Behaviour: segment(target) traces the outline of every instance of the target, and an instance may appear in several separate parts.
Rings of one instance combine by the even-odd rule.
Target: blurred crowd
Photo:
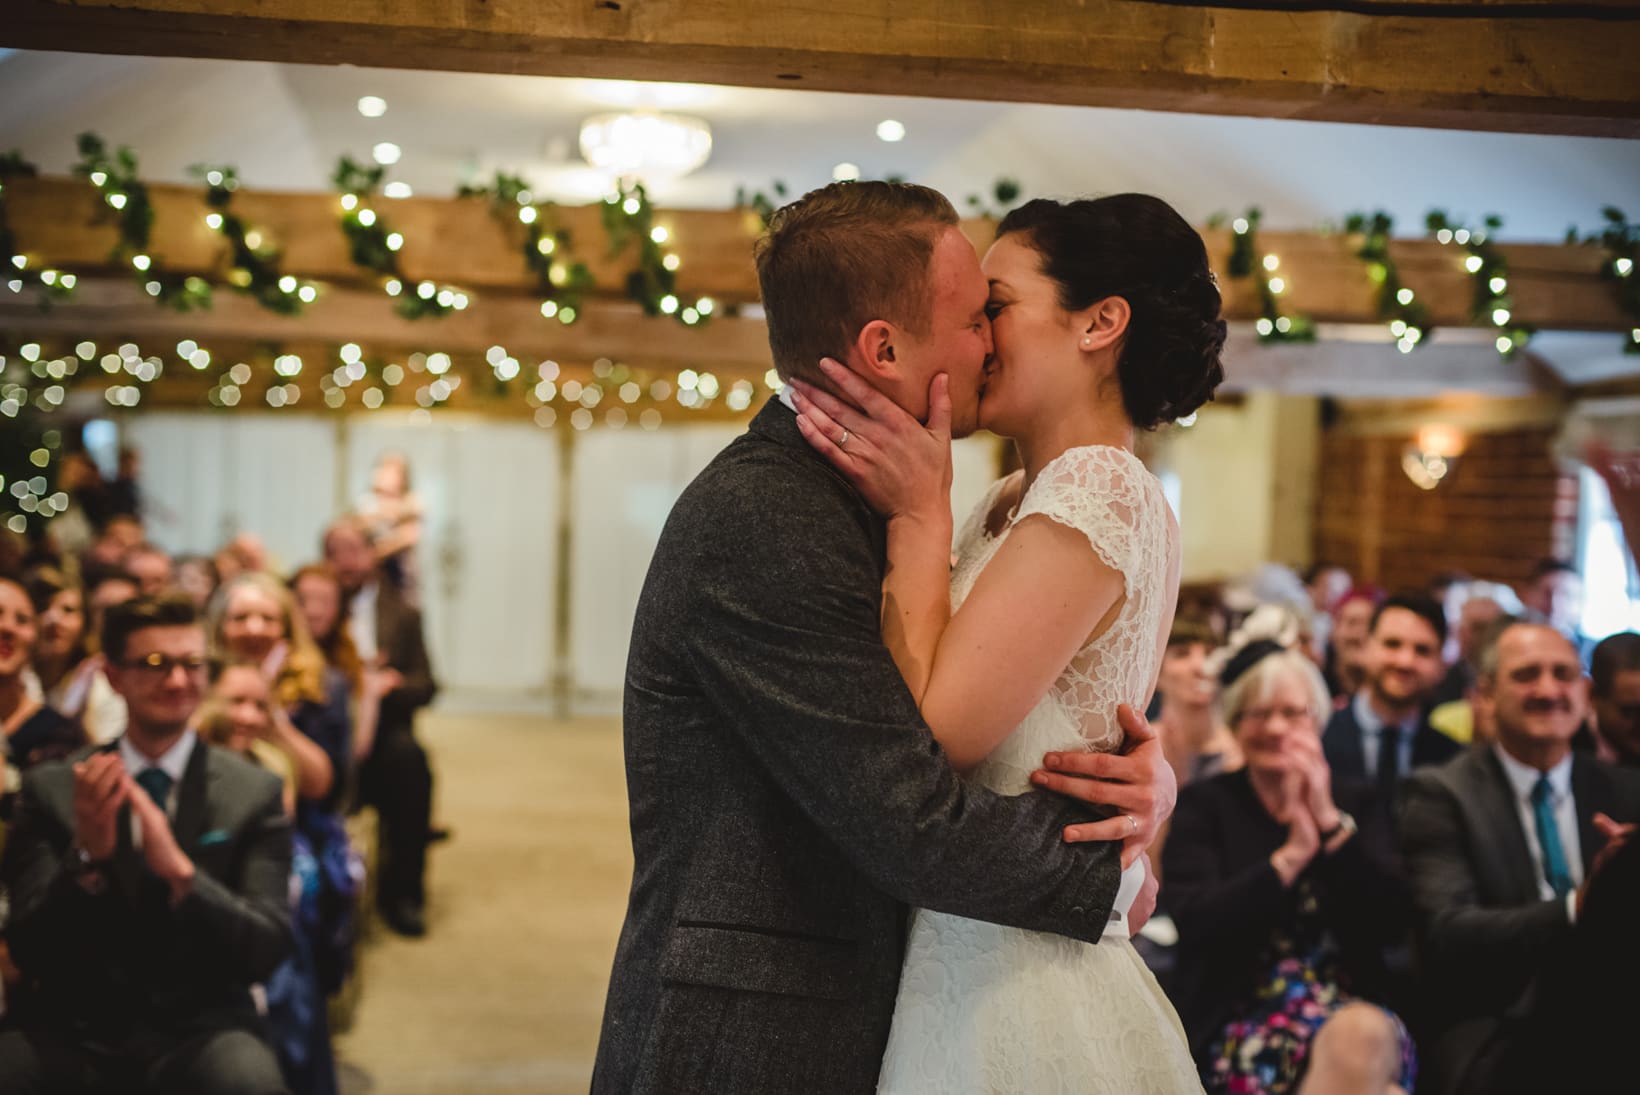
[[[1633,1091],[1627,1042],[1640,1018],[1632,997],[1640,968],[1640,844],[1630,838],[1640,817],[1640,635],[1631,630],[1593,640],[1579,632],[1582,588],[1574,566],[1546,558],[1518,588],[1457,573],[1394,595],[1355,582],[1343,567],[1319,565],[1302,575],[1274,565],[1201,597],[1174,622],[1151,715],[1181,788],[1171,825],[1150,851],[1161,879],[1159,910],[1137,943],[1176,1005],[1208,1091],[1218,1093]],[[1631,546],[1640,538],[1640,474],[1607,477]]]
[[[1174,1002],[1210,1093],[1362,1091],[1452,1093],[1629,1090],[1625,1035],[1634,1029],[1633,985],[1640,982],[1640,722],[1640,633],[1582,636],[1578,571],[1565,561],[1543,560],[1519,586],[1454,573],[1392,595],[1327,564],[1301,575],[1278,565],[1187,599],[1168,640],[1151,717],[1181,789],[1171,827],[1151,850],[1162,897],[1139,945]],[[0,791],[0,1095],[96,1091],[331,1094],[338,1089],[330,1035],[357,980],[355,950],[368,914],[404,936],[424,935],[427,850],[445,835],[432,824],[433,774],[414,721],[436,692],[416,597],[420,514],[402,458],[383,459],[368,497],[325,529],[311,562],[278,574],[254,535],[239,535],[213,555],[173,556],[150,543],[134,453],[106,483],[87,462],[67,470],[75,504],[36,542],[0,541],[0,723],[6,768]],[[1631,542],[1640,530],[1640,469],[1604,468]]]
[[[357,997],[356,946],[371,916],[402,936],[424,936],[427,848],[446,835],[432,825],[433,770],[415,731],[415,716],[437,692],[417,606],[414,559],[420,516],[403,458],[386,456],[376,470],[370,497],[326,527],[311,562],[278,574],[254,534],[239,535],[213,555],[172,556],[149,541],[135,454],[126,453],[117,479],[104,482],[84,455],[68,456],[62,474],[74,504],[39,537],[0,544],[0,720],[5,768],[0,794],[0,1009],[0,1092],[140,1091],[331,1094],[338,1090],[330,1030]]]

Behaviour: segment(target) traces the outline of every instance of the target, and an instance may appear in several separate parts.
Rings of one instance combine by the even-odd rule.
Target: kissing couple
[[[1176,1014],[1128,940],[1155,907],[1156,879],[1144,852],[1173,808],[1176,780],[1144,718],[1178,598],[1179,531],[1157,481],[1133,454],[1134,434],[1195,412],[1222,380],[1220,297],[1200,236],[1165,202],[1136,193],[1068,203],[1035,200],[1007,215],[982,263],[944,196],[919,185],[873,182],[827,185],[777,211],[755,253],[772,354],[785,387],[685,490],[666,523],[638,603],[622,715],[635,871],[610,983],[592,1086],[595,1095],[1199,1093],[1200,1085]],[[951,440],[983,427],[1014,441],[1022,468],[994,484],[959,528],[950,513]]]

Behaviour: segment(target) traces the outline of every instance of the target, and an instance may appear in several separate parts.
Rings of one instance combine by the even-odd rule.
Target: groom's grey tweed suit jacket
[[[888,1032],[902,963],[907,904],[1095,941],[1107,922],[1120,871],[1116,844],[1065,845],[1060,830],[1092,814],[1052,795],[1000,797],[958,781],[925,725],[880,637],[879,606],[885,559],[884,528],[853,489],[801,440],[791,411],[773,399],[686,490],[668,519],[639,602],[626,677],[624,735],[635,869],[628,909],[614,963],[592,1087],[596,1095],[820,1095],[873,1092]]]

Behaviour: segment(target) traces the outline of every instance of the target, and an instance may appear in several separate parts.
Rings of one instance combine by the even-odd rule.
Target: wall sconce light
[[[1421,490],[1434,490],[1450,474],[1465,449],[1465,438],[1461,432],[1450,426],[1435,424],[1422,427],[1413,442],[1402,452],[1402,468],[1410,480]]]

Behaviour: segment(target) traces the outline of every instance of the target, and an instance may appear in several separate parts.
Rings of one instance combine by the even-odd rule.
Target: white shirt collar
[[[143,771],[155,767],[159,768],[172,778],[173,786],[180,785],[190,760],[197,741],[197,734],[192,730],[188,730],[156,761],[151,761],[131,744],[128,735],[122,735],[119,740],[119,750],[126,769],[133,777]]]
[[[1494,750],[1502,765],[1518,800],[1530,804],[1532,791],[1543,773],[1511,756],[1500,744],[1494,744]],[[1555,801],[1559,801],[1571,794],[1570,782],[1573,756],[1568,752],[1567,756],[1547,773]]]
[[[794,413],[798,413],[793,396],[793,387],[789,384],[784,384],[777,393],[776,397],[780,402]]]

